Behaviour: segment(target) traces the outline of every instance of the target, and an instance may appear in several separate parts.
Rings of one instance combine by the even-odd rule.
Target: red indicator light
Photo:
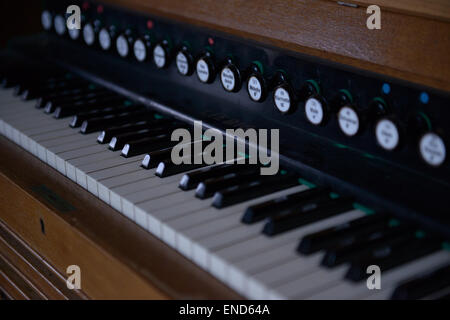
[[[210,46],[214,45],[214,39],[211,37],[209,37],[208,40],[209,45],[212,45]]]
[[[97,10],[98,13],[101,14],[103,13],[104,9],[105,8],[101,5],[98,5]]]
[[[147,27],[148,29],[152,29],[154,26],[154,24],[152,20],[148,20],[147,23]]]
[[[85,10],[89,9],[90,5],[88,1],[84,1],[86,2],[83,2],[82,6],[83,10]]]

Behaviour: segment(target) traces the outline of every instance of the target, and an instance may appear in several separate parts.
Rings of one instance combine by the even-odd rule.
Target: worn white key
[[[143,210],[141,205],[135,206],[135,211],[136,215],[143,215],[148,212],[152,213],[147,215],[148,221],[148,230],[152,233],[161,238],[161,230],[162,232],[161,222],[176,218],[194,212],[202,211],[211,207],[211,199],[201,200],[195,198],[195,192],[194,190],[183,193],[179,193],[166,197],[165,200],[176,206],[171,206],[161,201],[151,206],[151,210]],[[186,195],[196,201],[190,201],[189,206],[185,201],[183,195]]]
[[[116,166],[93,172],[87,175],[87,180],[88,190],[92,193],[97,196],[99,195],[99,191],[98,184],[100,180],[122,175],[127,173],[131,171],[139,170],[139,165],[141,162],[141,157],[137,156],[133,162],[125,163],[131,166],[126,166],[122,165]]]
[[[135,162],[129,163],[115,167],[122,172],[120,175],[117,175],[115,171],[113,173],[112,169],[105,169],[110,171],[111,173],[107,174],[105,178],[100,179],[97,181],[97,185],[99,198],[106,202],[106,203],[111,204],[110,193],[110,188],[127,184],[139,181],[146,178],[147,174],[144,178],[142,172],[139,166],[139,161]]]
[[[125,158],[118,156],[119,157],[109,158],[104,160],[96,163],[90,163],[82,165],[76,167],[76,182],[86,189],[87,189],[87,176],[89,173],[114,167],[124,164],[134,162],[138,160],[137,158]],[[110,152],[108,149],[104,152]]]

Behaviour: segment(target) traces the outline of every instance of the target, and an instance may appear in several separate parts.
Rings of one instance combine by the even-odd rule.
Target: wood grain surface
[[[441,20],[389,11],[382,13],[382,30],[368,30],[366,26],[367,15],[365,7],[354,8],[338,5],[337,2],[326,0],[274,0],[270,1],[248,0],[230,0],[226,1],[206,0],[109,0],[104,2],[181,21],[246,38],[283,48],[316,56],[333,61],[440,89],[450,91],[450,23]]]
[[[374,5],[378,5],[381,9],[413,15],[428,17],[436,19],[440,19],[446,21],[450,21],[450,0],[350,0],[344,2],[353,3],[365,6]],[[332,1],[337,1],[335,0],[329,0]]]

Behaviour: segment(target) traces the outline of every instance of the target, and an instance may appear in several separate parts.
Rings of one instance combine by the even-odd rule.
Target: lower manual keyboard
[[[327,208],[332,207],[336,196],[332,197],[328,190],[320,196],[300,197],[298,201],[286,202],[289,195],[305,192],[312,189],[299,181],[270,191],[270,185],[260,194],[246,195],[244,190],[235,203],[219,209],[212,205],[215,197],[197,199],[195,187],[184,191],[179,186],[184,175],[201,170],[208,170],[213,166],[200,169],[187,168],[178,173],[162,178],[155,175],[157,168],[144,169],[140,166],[145,155],[140,149],[135,156],[123,157],[120,150],[112,151],[108,149],[108,141],[101,145],[96,139],[102,131],[131,132],[120,127],[133,126],[134,117],[127,122],[107,120],[108,125],[100,125],[94,133],[81,134],[78,128],[70,128],[70,118],[57,119],[35,107],[36,100],[23,100],[14,95],[11,89],[0,89],[0,133],[84,188],[212,274],[244,296],[253,299],[390,299],[398,286],[439,268],[444,267],[450,263],[450,253],[440,246],[423,256],[418,256],[382,273],[382,290],[369,290],[365,281],[354,282],[345,278],[351,263],[365,255],[352,244],[341,243],[344,249],[354,250],[353,259],[331,268],[320,266],[328,247],[308,255],[297,252],[299,241],[305,237],[323,230],[344,225],[372,213],[362,211],[352,204],[315,218],[307,208],[312,203],[319,216],[326,197]],[[268,213],[266,218],[244,224],[241,219],[248,208],[275,199],[283,204],[283,210]],[[294,220],[302,223],[271,236],[262,233],[266,225],[278,220],[284,213]],[[424,290],[425,295],[416,294],[414,298],[440,297],[436,291]],[[208,177],[220,178],[228,174],[228,170],[214,170]],[[147,121],[157,121],[161,117],[149,111]],[[83,108],[83,118],[87,126],[91,118]],[[70,94],[64,97],[65,105],[70,106]],[[115,117],[112,106],[105,117]],[[440,241],[426,236],[422,241]],[[249,181],[236,179],[237,186]],[[109,106],[93,104],[92,108],[101,108]],[[207,185],[209,180],[200,180],[195,182]],[[102,124],[101,119],[95,118],[95,125]],[[155,145],[148,145],[148,151],[154,151]],[[122,106],[131,103],[125,97]],[[375,235],[381,230],[370,230],[371,234]],[[246,174],[248,179],[261,178]],[[102,112],[93,112],[92,117],[98,116]],[[158,150],[171,147],[158,145]],[[226,194],[226,186],[218,191]],[[142,125],[136,123],[136,128],[142,129]],[[128,137],[139,137],[138,133]],[[385,259],[393,259],[387,254]],[[439,288],[443,293],[445,288]]]

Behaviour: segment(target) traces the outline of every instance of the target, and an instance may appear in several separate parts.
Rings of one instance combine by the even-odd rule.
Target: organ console
[[[450,292],[450,163],[448,154],[450,107],[450,6],[447,1],[311,1],[189,1],[169,0],[51,1],[46,1],[35,18],[41,21],[41,33],[13,38],[0,54],[0,291],[3,298],[32,299],[446,299]],[[261,175],[261,167],[251,155],[252,130],[279,130],[279,151],[272,148],[271,157],[279,157],[280,167],[275,175]],[[190,161],[209,152],[207,129],[216,129],[224,137],[240,130],[249,135],[231,138],[247,146],[222,164]],[[174,164],[172,156],[178,142],[170,138],[179,127],[195,134],[187,145],[194,155],[184,155],[185,163]],[[374,3],[381,7],[381,29],[368,30],[366,7]],[[68,29],[68,5],[81,7],[80,29]],[[370,289],[366,281],[370,266],[380,269],[382,288]],[[81,288],[68,288],[74,266],[80,269]],[[225,138],[214,153],[229,147],[230,140]],[[203,131],[195,132],[194,121],[202,121]]]

